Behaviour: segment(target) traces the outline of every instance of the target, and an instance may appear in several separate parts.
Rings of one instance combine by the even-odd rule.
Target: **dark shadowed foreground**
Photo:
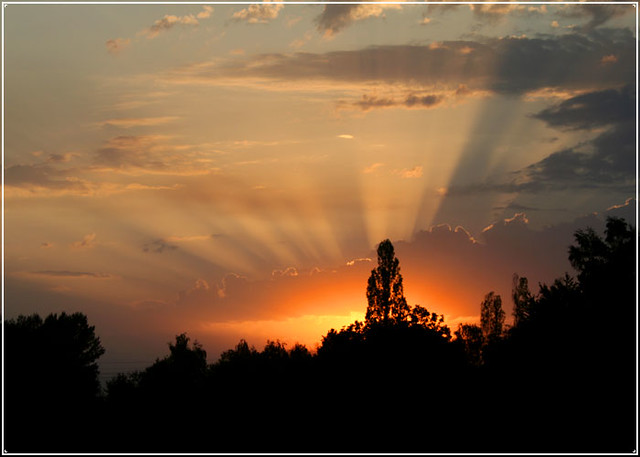
[[[404,297],[399,262],[388,239],[378,246],[378,266],[373,269],[367,287],[368,307],[365,320],[327,333],[315,355],[299,344],[289,349],[277,341],[268,343],[261,352],[242,341],[222,355],[217,363],[207,365],[205,349],[182,333],[169,346],[170,353],[143,371],[119,375],[100,391],[96,361],[105,350],[83,314],[20,317],[5,323],[5,447],[7,452],[608,452],[633,453],[637,442],[636,341],[636,232],[622,220],[610,218],[604,238],[589,229],[577,232],[568,257],[578,273],[576,279],[568,275],[531,293],[526,278],[513,277],[514,326],[506,328],[501,296],[489,292],[480,306],[481,325],[462,325],[452,334],[441,316],[420,306],[409,307]]]

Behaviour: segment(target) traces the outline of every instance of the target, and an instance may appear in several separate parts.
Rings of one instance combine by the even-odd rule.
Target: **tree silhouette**
[[[460,324],[455,333],[456,340],[463,344],[465,353],[467,355],[467,359],[470,364],[474,366],[479,366],[482,362],[481,353],[482,355],[483,337],[482,328],[477,325],[471,324]]]
[[[505,318],[505,314],[502,308],[502,301],[500,296],[491,291],[485,297],[481,305],[481,326],[484,339],[488,342],[496,341],[502,335],[503,329],[503,325]]]
[[[578,230],[575,234],[576,245],[571,246],[569,250],[569,259],[572,265],[578,272],[578,278],[581,288],[586,295],[589,303],[593,305],[604,302],[616,302],[623,305],[620,310],[626,314],[628,320],[633,316],[633,303],[636,291],[631,286],[637,275],[635,262],[636,248],[636,237],[634,229],[622,219],[609,217],[606,224],[605,236],[603,240],[591,227],[582,230]]]
[[[529,290],[527,277],[520,277],[514,272],[512,286],[512,298],[514,306],[513,314],[514,316],[514,326],[520,325],[529,319],[534,298]]]
[[[385,324],[404,321],[409,313],[409,307],[404,296],[402,277],[400,273],[399,260],[395,257],[394,248],[390,240],[386,239],[380,243],[377,249],[378,259],[378,266],[372,270],[368,281],[367,292],[368,307],[366,311],[365,322],[368,325],[381,323]]]
[[[505,330],[501,297],[490,291],[480,305],[480,325],[461,324],[453,339],[442,315],[406,303],[398,260],[388,239],[378,245],[378,264],[368,281],[366,322],[356,321],[338,331],[331,328],[314,354],[298,343],[289,351],[281,341],[269,339],[261,352],[242,339],[235,348],[224,352],[216,363],[208,365],[203,347],[182,333],[169,343],[169,354],[142,371],[119,375],[107,383],[106,398],[99,398],[96,360],[105,352],[83,314],[20,317],[5,322],[7,451],[70,452],[335,452],[631,452],[637,432],[635,370],[637,364],[635,340],[635,233],[624,221],[609,218],[604,238],[591,229],[576,231],[576,244],[569,249],[571,262],[578,272],[577,280],[568,274],[532,294],[526,278],[513,275],[514,326]],[[436,439],[423,439],[425,429]]]
[[[43,320],[39,315],[23,316],[5,321],[5,372],[7,427],[7,450],[12,451],[46,451],[52,449],[67,451],[82,449],[97,431],[94,427],[93,415],[98,405],[100,390],[97,360],[105,351],[85,315],[81,313],[65,314],[50,314]],[[73,429],[76,435],[76,440],[64,439],[64,429]]]

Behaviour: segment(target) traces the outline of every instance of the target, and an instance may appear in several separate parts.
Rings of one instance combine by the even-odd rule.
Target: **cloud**
[[[388,97],[380,98],[374,95],[368,95],[364,94],[360,100],[352,102],[343,102],[339,104],[342,109],[347,105],[366,111],[382,108],[432,108],[441,104],[444,100],[444,96],[431,94],[427,95],[420,95],[410,94],[400,99]]]
[[[384,17],[384,11],[390,9],[400,9],[401,5],[393,4],[326,4],[321,15],[316,18],[317,28],[326,38],[330,38],[355,22],[373,17]]]
[[[71,161],[72,157],[77,154],[71,153],[65,153],[61,154],[57,153],[53,153],[48,155],[47,162],[50,163],[66,163]]]
[[[384,164],[382,163],[374,163],[362,170],[362,173],[367,174],[373,173],[373,172],[379,168],[384,166]]]
[[[253,288],[251,284],[245,276],[240,275],[233,273],[229,273],[223,277],[216,289],[216,294],[219,299],[226,299],[229,295],[234,296],[243,296],[246,294],[251,292]]]
[[[272,277],[295,277],[299,275],[298,270],[294,267],[287,267],[286,269],[282,270],[277,269],[272,271]]]
[[[37,164],[35,165],[15,165],[7,168],[4,173],[5,197],[25,197],[42,196],[49,197],[67,195],[91,195],[95,190],[95,186],[89,182],[78,177],[79,170],[75,169],[65,170],[61,170],[49,165]]]
[[[204,4],[203,10],[195,15],[191,14],[182,16],[170,15],[166,15],[162,18],[155,21],[153,25],[139,33],[139,35],[146,36],[146,38],[151,39],[155,38],[160,34],[171,29],[177,25],[194,26],[199,26],[199,19],[205,19],[210,17],[213,10],[213,7]]]
[[[374,46],[363,49],[322,53],[271,54],[189,65],[165,74],[161,80],[181,84],[237,84],[242,81],[270,90],[312,89],[325,90],[329,87],[340,87],[361,90],[362,84],[383,84],[389,87],[406,88],[405,98],[365,96],[357,103],[361,108],[398,106],[402,103],[406,106],[431,106],[440,101],[437,97],[443,90],[456,91],[461,87],[471,92],[478,91],[517,95],[536,92],[546,88],[591,91],[629,84],[635,81],[635,40],[631,31],[626,29],[599,29],[586,34],[573,33],[535,38],[505,37],[492,39],[448,41],[419,45],[400,45]],[[615,54],[619,60],[615,65],[600,65],[601,56]],[[408,97],[412,91],[418,98]],[[351,7],[355,5],[326,5]]]
[[[547,14],[547,5],[542,5],[538,6],[534,5],[516,4],[469,4],[469,8],[473,11],[474,16],[485,24],[490,25],[494,24],[506,16],[512,14],[522,15],[543,14]]]
[[[529,219],[527,217],[525,213],[516,213],[514,216],[492,224],[486,227],[482,231],[483,233],[491,231],[492,235],[498,231],[505,230],[505,227],[518,227],[518,229],[522,229],[526,228],[529,223]]]
[[[302,47],[308,42],[312,39],[313,35],[312,32],[306,32],[302,38],[300,38],[296,39],[289,44],[289,47],[296,49],[298,49]]]
[[[82,278],[105,279],[112,279],[113,275],[107,273],[89,272],[83,272],[63,270],[44,270],[40,271],[34,271],[30,273],[35,275],[53,277],[58,278]]]
[[[607,127],[604,131],[592,139],[571,147],[553,153],[544,159],[528,167],[524,172],[527,178],[527,185],[544,183],[548,185],[576,185],[586,187],[611,186],[622,189],[630,188],[635,182],[636,159],[635,155],[636,105],[634,89],[629,85],[623,88],[587,93],[571,98],[538,113],[534,117],[544,121],[551,127],[574,130],[590,130]]]
[[[580,30],[588,32],[604,24],[614,18],[636,12],[632,5],[615,5],[593,4],[584,4],[582,5],[567,5],[563,8],[558,10],[556,13],[562,17],[573,18],[579,18],[586,17],[590,19]]]
[[[172,251],[178,249],[178,247],[174,245],[169,244],[168,242],[163,239],[157,239],[150,242],[143,244],[142,251],[146,253],[158,253],[156,254],[162,253],[166,251]]]
[[[131,41],[130,39],[117,38],[115,39],[110,39],[106,41],[106,47],[108,52],[113,55],[119,54],[119,53],[130,45]]]
[[[189,152],[192,146],[176,145],[171,142],[171,136],[163,135],[121,135],[107,140],[104,146],[96,151],[93,163],[90,170],[96,172],[116,172],[124,174],[141,175],[155,175],[186,176],[205,175],[219,170],[209,164],[197,161],[200,157],[198,152]]]
[[[617,62],[618,61],[617,57],[613,54],[611,54],[609,55],[603,56],[600,62],[601,64],[605,65],[609,64],[613,64]]]
[[[203,11],[200,12],[195,16],[199,19],[203,19],[208,18],[210,17],[212,12],[213,12],[213,7],[208,5],[204,5],[203,7]]]
[[[545,188],[581,187],[586,188],[608,187],[621,190],[628,189],[635,182],[635,128],[628,124],[607,131],[589,142],[555,152],[544,159],[530,166],[524,171],[529,182],[521,187],[525,189],[533,185],[545,184]]]
[[[635,197],[628,197],[624,203],[610,206],[606,211],[607,216],[619,217],[624,219],[632,224],[636,221],[636,201]]]
[[[159,117],[131,118],[123,118],[111,119],[99,122],[98,125],[103,126],[109,126],[125,128],[126,129],[134,127],[142,127],[162,125],[173,121],[180,118],[173,116],[163,116]]]
[[[349,134],[341,134],[337,136],[338,138],[345,139],[349,140],[354,139],[354,136]]]
[[[96,233],[91,233],[86,235],[85,235],[82,240],[75,242],[71,244],[72,247],[78,249],[88,249],[92,248],[96,246]]]
[[[147,38],[151,39],[156,37],[162,32],[168,30],[172,28],[177,24],[190,25],[197,25],[198,23],[197,19],[193,15],[181,16],[181,17],[173,15],[165,15],[162,19],[156,20],[153,25],[144,31],[143,33]]]
[[[69,196],[76,196],[87,197],[112,195],[118,193],[143,190],[179,190],[183,184],[159,185],[138,183],[106,182],[101,179],[105,171],[117,171],[130,174],[159,174],[176,175],[185,174],[192,175],[205,173],[203,168],[187,170],[183,165],[176,163],[174,169],[168,163],[153,161],[151,157],[143,152],[136,153],[132,151],[129,157],[125,152],[114,149],[105,148],[99,152],[95,164],[61,170],[58,166],[66,162],[62,160],[52,160],[48,158],[45,164],[23,165],[11,166],[5,170],[5,198],[55,198]]]
[[[421,166],[416,166],[410,169],[403,169],[396,172],[398,175],[405,179],[418,178],[422,177],[423,173],[423,167]]]
[[[456,318],[477,314],[482,297],[492,289],[503,295],[507,312],[510,306],[509,296],[513,272],[529,278],[532,286],[540,281],[549,282],[571,269],[566,257],[567,247],[571,244],[573,231],[576,227],[584,227],[584,221],[536,230],[530,228],[529,218],[523,213],[516,213],[511,217],[494,222],[476,237],[462,227],[454,228],[444,223],[416,233],[411,241],[393,240],[403,273],[406,294],[411,304],[419,303],[431,310]],[[183,293],[178,305],[182,311],[200,319],[219,322],[240,320],[281,319],[304,315],[317,315],[366,310],[366,301],[364,292],[375,253],[366,251],[339,266],[311,271],[308,275],[296,267],[275,270],[269,279],[255,280],[236,274],[228,274],[209,290],[191,294]]]
[[[442,102],[442,98],[436,95],[427,95],[423,96],[409,95],[404,101],[404,105],[407,107],[433,107]]]
[[[250,24],[265,24],[278,17],[279,12],[284,8],[284,4],[271,4],[267,1],[260,4],[250,4],[248,7],[236,12],[232,15],[232,19],[236,21],[245,21]]]
[[[201,241],[208,240],[212,239],[212,235],[188,235],[186,236],[170,236],[164,239],[167,242],[186,242]]]
[[[636,114],[635,107],[635,89],[629,85],[621,89],[610,89],[602,91],[590,92],[573,97],[541,111],[532,117],[542,120],[552,127],[569,129],[571,130],[592,129],[609,125],[633,120]]]
[[[516,193],[520,192],[531,193],[572,189],[607,189],[611,191],[626,193],[632,191],[635,187],[636,155],[635,151],[636,113],[636,94],[632,86],[626,86],[619,89],[610,89],[584,93],[567,99],[542,110],[531,116],[544,122],[550,127],[565,130],[581,130],[599,132],[596,136],[586,139],[579,143],[553,152],[546,157],[507,176],[493,180],[461,186],[449,186],[445,195],[469,195],[482,192]]]
[[[508,193],[528,193],[537,194],[544,191],[589,190],[604,190],[621,193],[633,192],[635,188],[635,125],[631,123],[624,123],[607,130],[593,139],[552,153],[548,156],[508,176],[502,181],[488,181],[462,186],[450,186],[446,192],[446,196],[457,196],[470,195],[487,192]]]
[[[367,257],[368,258],[359,258],[350,260],[346,262],[346,265],[349,266],[354,266],[356,263],[361,262],[372,262],[372,259]]]
[[[625,202],[621,204],[613,205],[606,210],[606,211],[610,211],[627,207],[631,206],[635,199],[634,197],[629,197],[629,198],[625,200]]]

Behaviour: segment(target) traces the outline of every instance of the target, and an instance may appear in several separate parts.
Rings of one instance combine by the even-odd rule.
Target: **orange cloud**
[[[418,178],[422,177],[423,173],[423,167],[421,166],[416,166],[410,169],[404,169],[397,172],[402,178],[409,179],[414,178]]]
[[[155,21],[153,25],[138,34],[145,36],[149,39],[153,39],[163,32],[171,29],[177,25],[197,26],[199,23],[199,19],[205,19],[210,17],[213,10],[212,6],[204,5],[203,10],[195,15],[191,14],[182,16],[166,15],[162,18]]]
[[[260,4],[250,4],[248,7],[236,12],[232,15],[232,19],[238,21],[245,21],[250,24],[266,23],[278,17],[279,12],[284,8],[284,5],[280,3],[276,4],[271,4],[267,1]]]

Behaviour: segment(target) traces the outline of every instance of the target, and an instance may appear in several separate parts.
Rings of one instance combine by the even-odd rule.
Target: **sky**
[[[591,226],[602,233],[607,215],[636,221],[637,12],[634,5],[505,4],[137,4],[9,4],[4,7],[3,195],[4,199],[4,315],[84,311],[107,351],[101,360],[103,375],[145,367],[168,352],[167,343],[183,331],[203,345],[211,363],[242,338],[261,350],[267,339],[314,347],[328,331],[365,317],[367,279],[376,262],[375,246],[388,237],[397,250],[407,301],[443,315],[452,330],[461,322],[478,322],[481,299],[491,290],[501,295],[510,321],[512,274],[528,277],[533,290],[572,270],[566,255],[576,229]]]

